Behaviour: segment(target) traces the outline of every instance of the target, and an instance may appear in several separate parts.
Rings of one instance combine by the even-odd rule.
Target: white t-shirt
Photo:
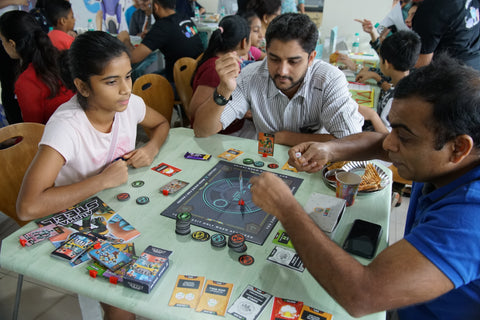
[[[55,182],[55,186],[67,185],[81,181],[102,171],[109,161],[108,157],[116,130],[117,134],[116,142],[111,158],[112,160],[134,150],[138,123],[142,122],[145,116],[146,108],[144,101],[139,97],[132,94],[126,111],[116,113],[111,132],[105,133],[97,131],[92,125],[78,102],[76,95],[57,109],[47,122],[43,136],[39,144],[48,145],[61,154],[65,160],[65,164],[60,171]]]

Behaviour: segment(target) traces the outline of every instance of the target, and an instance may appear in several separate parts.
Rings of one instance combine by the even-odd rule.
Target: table
[[[175,221],[159,214],[189,187],[184,189],[176,195],[165,197],[158,189],[174,178],[194,183],[218,161],[217,155],[232,147],[245,152],[232,162],[241,163],[246,156],[255,159],[262,158],[257,153],[257,141],[218,134],[208,138],[195,138],[190,128],[172,128],[168,137],[151,167],[163,162],[183,170],[172,177],[167,177],[148,168],[130,169],[128,184],[97,193],[99,197],[142,233],[134,242],[138,254],[150,245],[173,251],[170,260],[170,266],[149,295],[111,283],[104,279],[96,279],[89,277],[84,265],[75,268],[50,256],[53,246],[47,241],[31,247],[21,248],[18,236],[36,228],[35,222],[31,222],[2,241],[0,264],[3,268],[37,279],[49,284],[114,305],[151,319],[220,319],[215,316],[196,312],[192,309],[169,307],[168,303],[179,274],[198,275],[210,279],[235,284],[229,304],[235,300],[246,286],[250,284],[279,297],[303,301],[307,305],[332,313],[335,319],[353,319],[316,282],[307,270],[302,273],[265,261],[275,245],[271,242],[277,230],[282,228],[281,223],[277,224],[262,246],[249,243],[247,253],[255,257],[255,264],[246,267],[237,261],[239,254],[226,248],[213,250],[209,242],[196,242],[190,237],[175,235]],[[342,244],[354,219],[361,218],[383,225],[383,232],[377,253],[387,247],[391,188],[391,184],[379,192],[358,196],[353,206],[346,209],[334,238],[335,242]],[[281,167],[277,169],[264,169],[304,179],[295,196],[303,206],[312,192],[334,195],[333,191],[324,184],[320,174],[296,173],[280,169],[288,158],[286,146],[275,145],[274,159]],[[186,160],[183,156],[186,151],[213,154],[211,161]],[[151,199],[147,205],[138,206],[133,199],[145,194]],[[129,191],[131,199],[125,202],[117,201],[116,194]],[[270,319],[272,301],[258,318]],[[385,312],[368,315],[362,319],[385,319]],[[145,185],[140,188],[131,188],[130,183],[137,180],[145,180]],[[363,264],[369,263],[367,259],[357,258]],[[226,319],[235,319],[232,315],[226,314]],[[201,229],[192,225],[192,232]],[[271,157],[264,161],[272,161]],[[391,172],[383,167],[386,172]]]

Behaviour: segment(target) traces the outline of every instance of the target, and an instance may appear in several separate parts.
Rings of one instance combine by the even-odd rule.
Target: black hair
[[[162,7],[168,9],[175,9],[176,5],[176,0],[153,0],[153,3],[156,3]]]
[[[246,20],[249,26],[251,26],[252,21],[256,18],[260,18],[259,17],[253,10],[246,10],[248,11],[238,12],[237,11],[237,15],[238,15]]]
[[[475,70],[444,54],[440,54],[428,65],[420,68],[401,80],[397,85],[394,92],[394,99],[404,99],[416,97],[431,104],[433,108],[432,118],[429,124],[435,132],[435,149],[439,150],[449,141],[460,135],[465,134],[471,137],[476,148],[480,148],[480,73]]]
[[[247,10],[251,10],[255,12],[260,19],[263,19],[264,15],[272,15],[277,13],[281,7],[281,0],[258,0],[256,1],[250,0],[247,5]]]
[[[209,40],[208,46],[198,64],[197,68],[206,61],[220,53],[226,53],[234,50],[244,38],[249,42],[250,28],[245,19],[237,15],[231,15],[223,18],[219,23],[219,28],[213,31]]]
[[[33,16],[26,12],[22,11],[12,11],[4,13],[0,18],[0,33],[8,40],[13,40],[16,46],[15,48],[16,52],[21,58],[20,72],[23,72],[31,62],[37,75],[50,90],[50,98],[56,96],[61,86],[61,78],[58,63],[59,52],[52,44],[48,36],[42,29]]]
[[[407,71],[413,68],[419,57],[421,46],[421,41],[419,36],[415,32],[408,30],[403,30],[395,33],[385,39],[380,46],[379,53],[382,60],[386,60],[393,65],[394,68],[399,71]]]
[[[87,109],[87,99],[79,93],[73,82],[76,77],[90,86],[90,77],[102,74],[107,64],[113,59],[119,57],[124,53],[129,56],[129,51],[121,41],[107,33],[102,31],[88,31],[76,37],[69,50],[63,65],[68,66],[68,70],[64,69],[62,74],[65,78],[65,82],[69,88],[77,93],[78,101],[83,109]]]
[[[66,18],[68,15],[71,9],[71,4],[69,1],[65,0],[49,0],[46,4],[45,10],[46,16],[49,21],[53,26],[57,26],[58,24],[58,20],[62,18]]]
[[[314,22],[305,14],[293,13],[285,13],[273,19],[267,29],[265,36],[267,50],[274,39],[276,39],[285,42],[293,40],[297,40],[303,50],[309,54],[315,49],[318,37],[318,31]]]

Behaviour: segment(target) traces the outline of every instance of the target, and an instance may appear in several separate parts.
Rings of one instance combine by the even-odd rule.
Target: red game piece
[[[163,190],[162,191],[163,195],[167,196],[169,193],[169,191],[165,189]]]
[[[113,284],[117,284],[118,282],[118,278],[113,276],[111,276],[110,275],[109,282]]]
[[[267,156],[268,158],[268,154],[264,153],[263,153],[262,157],[266,158]]]
[[[245,203],[243,199],[240,199],[238,203],[238,204],[242,206],[246,204]]]
[[[101,248],[101,244],[97,242],[98,243],[95,243],[93,247],[94,249],[98,249]]]
[[[89,274],[92,278],[96,278],[98,273],[98,271],[94,270],[89,270]]]
[[[19,241],[22,247],[25,247],[27,242],[27,240],[23,239],[19,239]]]

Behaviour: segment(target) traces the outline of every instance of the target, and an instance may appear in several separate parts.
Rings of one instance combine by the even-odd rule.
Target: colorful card
[[[290,239],[290,238],[287,233],[283,230],[279,230],[276,234],[272,242],[279,245],[285,246],[290,248],[294,248],[293,244]]]
[[[289,165],[288,162],[288,161],[283,165],[282,169],[285,170],[294,172],[298,172],[296,168]]]
[[[295,320],[300,319],[300,314],[303,306],[303,302],[275,297],[271,316],[271,320],[284,320],[282,319]]]
[[[56,225],[52,224],[42,227],[41,227],[27,233],[19,237],[22,246],[27,246],[27,247],[45,240],[57,235],[63,233],[62,229]]]
[[[243,153],[243,151],[238,150],[231,148],[217,156],[228,161],[230,161],[234,159]]]
[[[109,269],[115,271],[123,267],[128,264],[131,260],[130,256],[124,253],[120,249],[116,248],[109,243],[103,243],[100,248],[91,250],[89,253],[91,257]]]
[[[180,275],[177,277],[177,281],[168,305],[172,306],[190,308],[196,308],[198,304],[201,294],[205,280],[205,277],[199,276]]]
[[[152,171],[153,170],[160,173],[170,177],[171,176],[178,172],[182,171],[182,170],[175,167],[169,165],[165,163],[161,163],[155,167],[152,168]]]
[[[97,239],[90,235],[80,233],[76,233],[71,235],[70,239],[63,244],[52,252],[51,255],[69,261],[73,261],[81,256],[85,252],[87,251],[96,243]]]
[[[332,320],[333,316],[332,314],[323,311],[304,305],[303,305],[299,319],[324,320]]]
[[[181,180],[175,179],[173,179],[173,180],[161,187],[159,188],[160,192],[164,192],[165,194],[164,190],[166,190],[166,194],[174,194],[189,184],[190,183]]]
[[[206,154],[194,153],[186,152],[184,156],[185,159],[201,160],[205,161],[210,160],[211,156],[210,154]]]
[[[255,320],[261,313],[271,299],[272,295],[250,285],[247,286],[231,307],[229,308],[228,313],[240,319],[245,320]]]
[[[273,156],[274,152],[274,134],[270,134],[261,132],[259,133],[258,142],[258,153],[264,155]]]
[[[267,258],[267,260],[281,265],[300,272],[304,271],[303,263],[297,253],[282,247],[276,246]]]
[[[229,283],[225,283],[211,280],[207,280],[205,287],[202,294],[198,305],[195,311],[205,313],[217,315],[224,316],[226,311],[233,288],[233,284]]]

